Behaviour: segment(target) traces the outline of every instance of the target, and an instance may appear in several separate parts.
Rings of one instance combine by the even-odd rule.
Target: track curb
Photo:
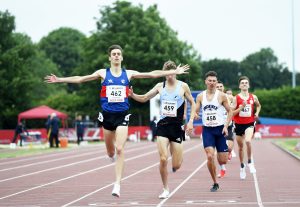
[[[299,161],[300,161],[300,157],[293,153],[285,149],[278,144],[274,141],[272,141],[273,144],[279,148],[293,157]]]

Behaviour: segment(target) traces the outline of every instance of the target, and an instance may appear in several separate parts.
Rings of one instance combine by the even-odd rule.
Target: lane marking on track
[[[257,174],[255,173],[253,173],[254,182],[255,188],[256,193],[257,203],[259,207],[263,207],[264,206],[262,202],[260,191],[257,178]],[[253,156],[251,157],[252,159],[253,165],[254,163],[254,161]]]
[[[63,152],[49,152],[49,153],[45,155],[37,154],[31,156],[36,156],[34,157],[24,157],[10,158],[13,159],[19,159],[17,160],[12,160],[5,162],[1,162],[0,165],[7,165],[15,163],[17,163],[21,162],[34,160],[39,159],[44,159],[49,157],[60,156],[64,156],[66,154],[75,153],[78,148],[74,148]],[[90,151],[91,149],[86,148],[82,148],[85,152],[86,150],[86,149]],[[100,145],[98,146],[102,148],[106,145],[102,144],[104,145]],[[94,147],[91,148],[94,149]],[[49,154],[50,153],[52,154]]]
[[[191,173],[182,183],[170,193],[169,197],[161,201],[157,206],[157,207],[161,207],[164,203],[176,193],[185,183],[199,171],[207,162],[207,160],[205,160],[202,164]]]
[[[191,204],[189,205],[194,204],[192,205],[201,204],[223,204],[221,205],[226,204],[233,204],[237,203],[237,201],[231,200],[189,200],[184,202],[186,203],[184,204]],[[173,203],[172,204],[173,206]]]
[[[21,168],[29,167],[41,164],[45,164],[47,163],[59,161],[69,159],[76,158],[84,156],[94,154],[98,152],[96,151],[94,152],[90,152],[77,155],[74,155],[66,157],[54,159],[50,160],[42,161],[34,163],[23,165],[18,166],[9,168],[1,169],[0,168],[0,172],[11,170],[13,170]]]
[[[24,190],[18,192],[2,197],[0,197],[0,200],[24,193],[27,192],[37,189],[54,184],[73,178],[83,175],[99,170],[109,167],[114,165],[116,163],[110,163],[112,164],[102,166],[97,168],[96,168],[86,171],[70,176],[60,179],[47,183],[34,187]],[[147,153],[140,155],[135,156],[131,158],[126,159],[125,162],[128,161],[134,160],[148,155],[153,154],[157,152],[157,150],[154,150]]]
[[[68,203],[63,205],[62,207],[66,207],[81,200],[90,196],[96,193],[109,187],[114,185],[114,183],[110,183],[112,184],[109,184],[92,192],[85,195],[79,198]],[[160,162],[158,162],[154,164],[140,170],[130,175],[123,178],[122,181],[125,180],[126,180],[147,170],[159,165]],[[201,144],[192,147],[184,151],[184,154],[195,149],[203,145]],[[168,159],[169,160],[171,159],[171,155]],[[157,150],[156,151],[157,153]]]
[[[194,201],[196,202],[191,201],[191,202],[180,203],[180,202],[176,203],[172,203],[173,207],[179,206],[177,207],[190,206],[205,206],[203,207],[212,206],[242,206],[240,205],[247,206],[257,206],[257,202],[234,202],[234,203],[227,201],[229,202],[224,201],[224,202],[217,201],[213,203],[212,202],[198,201]],[[124,202],[105,202],[101,203],[101,202],[90,204],[86,206],[108,207],[106,206],[115,207],[126,206],[124,207],[133,206],[137,206],[141,207],[143,206],[147,207],[151,206],[155,206],[156,204],[151,203],[147,203],[131,202],[128,201]],[[281,206],[285,206],[293,204],[300,204],[300,201],[298,202],[289,201],[285,202],[286,201],[280,202],[281,201],[277,202],[264,202],[264,204]]]
[[[101,149],[101,152],[100,150],[96,150],[92,152],[82,153],[78,155],[72,155],[65,157],[49,160],[43,161],[38,162],[24,165],[9,168],[1,169],[0,168],[0,172],[11,170],[22,168],[29,167],[37,165],[42,164],[53,162],[69,159],[76,158],[89,155],[98,153],[102,153],[105,152],[106,150],[104,151],[104,149]],[[147,146],[143,147],[143,148],[147,148],[149,146],[145,147]],[[130,149],[134,147],[130,147],[129,149]],[[101,156],[99,155],[94,155],[97,156]],[[1,179],[0,181],[1,183]]]
[[[0,183],[12,180],[29,176],[41,173],[46,172],[63,168],[73,166],[75,165],[84,163],[92,161],[99,159],[103,159],[107,158],[107,155],[100,156],[100,158],[97,154],[97,157],[81,161],[75,162],[68,164],[62,165],[55,167],[42,170],[33,172],[32,173],[24,174],[22,175],[9,178],[0,180]],[[126,152],[132,152],[145,149],[145,148],[149,148],[149,146],[145,146],[140,148],[135,149],[131,149]]]

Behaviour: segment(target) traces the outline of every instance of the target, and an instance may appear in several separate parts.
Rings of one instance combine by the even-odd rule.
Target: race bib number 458
[[[117,86],[111,85],[106,87],[106,95],[108,99],[108,102],[123,102],[125,101],[126,93],[126,87],[124,86]]]

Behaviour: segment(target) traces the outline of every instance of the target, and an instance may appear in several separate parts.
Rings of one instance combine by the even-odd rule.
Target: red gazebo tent
[[[23,119],[47,119],[49,114],[50,116],[52,113],[56,113],[57,117],[58,117],[63,120],[62,122],[64,126],[64,120],[66,120],[68,116],[68,115],[59,111],[53,109],[47,106],[43,105],[38,107],[37,107],[23,112],[18,115],[18,122],[19,122]]]

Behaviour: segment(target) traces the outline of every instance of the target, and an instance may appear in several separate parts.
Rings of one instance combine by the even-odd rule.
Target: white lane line
[[[0,165],[7,165],[11,164],[16,163],[27,161],[32,161],[38,159],[43,159],[56,156],[63,156],[67,154],[74,153],[76,153],[78,149],[77,147],[75,150],[75,148],[62,152],[50,152],[46,155],[42,155],[40,154],[32,155],[36,157],[29,157],[23,158],[25,157],[11,158],[6,158],[9,159],[15,159],[5,162],[1,162]],[[99,145],[99,147],[103,148],[106,145]],[[90,149],[84,148],[84,150],[82,151],[92,150]],[[94,147],[91,148],[94,149]],[[19,160],[14,160],[17,159]]]
[[[166,206],[168,206],[177,207],[175,206],[181,207],[192,206],[190,207],[199,206],[204,206],[202,207],[210,206],[221,206],[219,207],[228,206],[232,207],[235,206],[257,206],[257,202],[237,202],[233,203],[229,202],[217,202],[219,201],[213,202],[206,202],[202,201],[200,202],[194,201],[190,201],[187,203],[173,203]],[[299,202],[288,201],[286,202],[283,201],[283,202],[278,201],[280,202],[264,202],[265,205],[270,205],[274,206],[275,205],[280,207],[281,206],[288,206],[293,204],[300,204],[300,200]],[[154,204],[139,204],[139,206],[154,206]],[[128,205],[116,203],[115,205],[111,205],[114,206],[128,206]],[[107,205],[101,205],[104,206],[109,206]],[[102,206],[100,205],[95,205],[98,206]],[[296,205],[298,206],[300,205]]]
[[[2,197],[0,197],[0,200],[24,193],[30,191],[41,188],[47,186],[63,181],[80,176],[80,175],[84,175],[95,171],[109,167],[114,165],[116,163],[110,163],[112,164],[102,166],[97,168],[96,168],[86,171],[70,176],[60,179],[47,183],[34,187],[21,191],[15,193]],[[125,160],[126,162],[129,161],[152,154],[157,152],[157,150],[154,150],[147,153],[129,158]]]
[[[45,163],[55,162],[57,161],[69,159],[76,158],[84,156],[93,154],[97,153],[96,151],[94,152],[90,152],[82,154],[69,156],[67,157],[59,158],[50,160],[42,161],[34,163],[23,165],[18,166],[9,168],[1,169],[0,168],[0,172],[11,170],[13,170],[21,168],[29,167],[41,164],[47,164]],[[99,150],[98,152],[100,152]]]
[[[186,182],[204,166],[207,162],[207,160],[206,160],[186,178],[181,184],[170,193],[169,197],[161,201],[157,206],[157,207],[161,207],[164,203],[176,193]]]
[[[85,195],[64,205],[61,207],[65,207],[70,205],[81,200],[94,194],[111,186],[115,184],[114,183],[110,183],[112,184],[109,184],[92,192]],[[127,179],[133,176],[141,173],[149,169],[158,165],[160,163],[156,163],[152,165],[151,165],[128,176],[123,178],[122,181]]]
[[[264,206],[262,202],[260,191],[257,178],[257,174],[255,173],[253,173],[253,175],[255,187],[257,202],[257,203],[259,207],[263,207]],[[252,155],[252,161],[254,165],[254,160]]]
[[[69,159],[76,158],[89,155],[99,153],[105,152],[101,150],[96,150],[93,152],[89,152],[77,155],[72,155],[65,157],[49,160],[33,163],[19,166],[9,168],[1,169],[0,168],[0,172],[11,170],[22,168],[29,167],[37,165],[42,164],[53,162]],[[94,156],[98,156],[100,155],[96,155]],[[142,147],[145,148],[147,147]],[[1,183],[1,179],[0,181]]]
[[[10,165],[14,163],[17,163],[26,161],[33,161],[38,159],[43,160],[48,158],[60,156],[58,157],[64,157],[66,156],[71,157],[75,154],[80,153],[86,153],[86,151],[90,152],[94,151],[95,153],[98,152],[102,152],[102,150],[106,150],[104,144],[100,144],[102,145],[98,145],[91,147],[79,148],[71,149],[65,152],[48,152],[52,154],[44,155],[41,154],[37,155],[32,155],[38,157],[23,158],[25,159],[11,158],[12,159],[19,159],[3,163],[0,163],[0,165]],[[129,145],[127,148],[127,149],[132,148],[134,148],[134,145]],[[144,144],[141,144],[141,146],[144,146]],[[21,156],[20,158],[22,158]]]
[[[66,164],[55,167],[42,170],[33,172],[31,173],[25,174],[18,176],[8,178],[0,180],[0,183],[16,179],[26,177],[28,176],[37,174],[45,172],[59,169],[72,166],[75,165],[84,163],[92,161],[99,159],[102,159],[107,158],[107,155],[100,156],[100,157],[97,155],[95,155],[96,157],[89,159],[81,161],[75,162],[68,164]],[[149,148],[149,146],[144,146],[146,147],[136,148],[126,151],[128,152],[132,152],[142,150],[146,148]]]
[[[109,187],[113,185],[115,183],[110,183],[112,184],[109,184],[92,192],[85,195],[64,205],[61,207],[66,207],[81,200],[90,196],[96,193]],[[154,164],[140,170],[128,176],[123,178],[122,181],[139,174],[145,171],[158,165],[159,165],[160,162],[158,162]],[[195,148],[199,148],[202,144],[201,144],[192,147],[184,151],[184,154],[195,149]],[[171,155],[168,159],[169,160],[171,159]]]

